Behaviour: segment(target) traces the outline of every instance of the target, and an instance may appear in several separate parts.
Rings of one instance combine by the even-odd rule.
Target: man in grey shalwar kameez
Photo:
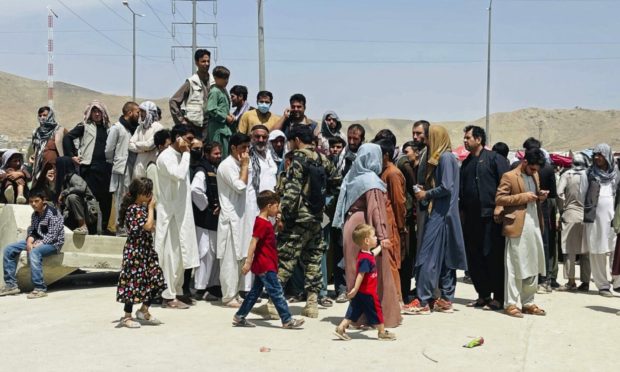
[[[503,221],[503,234],[506,238],[505,263],[505,312],[509,315],[515,317],[523,317],[523,313],[535,315],[546,315],[546,312],[533,303],[537,288],[537,278],[539,274],[545,275],[545,263],[544,248],[542,238],[542,214],[540,203],[548,196],[548,191],[539,190],[539,184],[538,171],[545,161],[543,153],[537,147],[526,151],[524,159],[518,167],[502,176],[496,195],[496,213]],[[522,305],[521,311],[517,306],[520,297]]]

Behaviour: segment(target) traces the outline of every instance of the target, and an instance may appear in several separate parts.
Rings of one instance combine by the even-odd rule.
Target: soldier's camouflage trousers
[[[294,224],[286,227],[278,236],[278,252],[279,264],[278,277],[284,288],[292,275],[295,268],[300,259],[305,269],[305,291],[310,292],[319,293],[322,287],[322,281],[321,262],[322,256],[326,249],[326,245],[324,240],[320,223],[312,223]]]

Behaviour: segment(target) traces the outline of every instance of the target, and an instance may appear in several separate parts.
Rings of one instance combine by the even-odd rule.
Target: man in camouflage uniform
[[[285,190],[282,196],[281,203],[283,230],[279,235],[278,240],[279,266],[278,277],[284,287],[291,276],[300,258],[305,268],[305,289],[307,293],[307,303],[301,314],[313,318],[318,317],[318,294],[322,286],[321,260],[326,248],[326,244],[323,238],[321,223],[323,219],[323,210],[313,213],[306,200],[310,192],[306,158],[316,162],[319,158],[326,175],[326,194],[336,196],[341,182],[341,176],[332,162],[325,156],[317,152],[313,143],[313,134],[311,128],[306,126],[294,126],[290,131],[287,139],[293,143],[293,160],[288,170]]]

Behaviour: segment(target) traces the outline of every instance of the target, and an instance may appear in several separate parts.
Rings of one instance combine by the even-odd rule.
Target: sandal
[[[502,309],[503,307],[501,303],[496,300],[493,300],[489,302],[483,307],[483,310],[492,311],[497,311]]]
[[[340,327],[337,327],[333,333],[340,339],[346,341],[350,341],[351,339],[351,337],[347,335],[345,329]]]
[[[132,328],[139,328],[141,327],[140,323],[137,322],[130,317],[124,317],[120,319],[120,321],[121,327]]]
[[[292,329],[299,328],[304,324],[305,320],[301,318],[299,319],[292,319],[288,322],[282,325],[282,328],[287,329]]]
[[[180,301],[175,299],[176,300],[164,300],[162,303],[162,308],[179,309],[188,309],[190,306]]]
[[[531,315],[545,316],[546,314],[545,310],[541,309],[537,305],[533,304],[528,306],[523,306],[522,311],[523,313]]]
[[[256,327],[256,324],[253,323],[248,321],[245,317],[239,317],[235,315],[233,318],[233,320],[232,325],[236,327],[247,327],[251,328]]]
[[[139,310],[137,310],[135,315],[137,320],[140,324],[149,325],[161,325],[162,323],[161,321],[151,315],[150,312],[143,312]]]
[[[523,313],[514,305],[509,305],[509,306],[504,309],[506,310],[504,310],[506,314],[512,317],[521,318],[523,318]]]
[[[329,298],[326,296],[324,297],[323,297],[318,300],[318,304],[323,307],[332,307],[333,305],[333,301]]]

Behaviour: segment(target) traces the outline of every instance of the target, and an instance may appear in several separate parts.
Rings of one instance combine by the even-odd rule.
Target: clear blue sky
[[[317,120],[325,110],[335,110],[343,119],[396,118],[442,120],[471,120],[484,116],[486,77],[487,0],[265,0],[267,88],[275,94],[274,111],[282,111],[290,94],[303,92],[308,100],[308,113]],[[525,107],[570,108],[577,106],[598,109],[618,108],[620,100],[620,22],[620,1],[606,0],[495,0],[493,8],[493,39],[491,112],[509,111]],[[46,80],[47,4],[56,11],[55,48],[56,79],[109,93],[131,95],[131,14],[119,0],[29,0],[4,2],[0,16],[0,70],[39,80]],[[129,0],[133,9],[147,16],[138,19],[138,51],[137,96],[153,98],[170,96],[190,72],[191,60],[189,51],[177,51],[175,63],[171,61],[170,46],[191,43],[190,26],[177,26],[176,41],[170,36],[171,21],[184,22],[191,20],[191,1],[176,1],[177,13],[173,16],[169,0],[138,0]],[[232,69],[231,84],[248,85],[252,102],[258,89],[256,0],[219,0],[215,18],[211,1],[199,4],[198,21],[218,23],[218,35],[215,39],[209,26],[200,27],[199,44],[218,46],[217,62]]]

